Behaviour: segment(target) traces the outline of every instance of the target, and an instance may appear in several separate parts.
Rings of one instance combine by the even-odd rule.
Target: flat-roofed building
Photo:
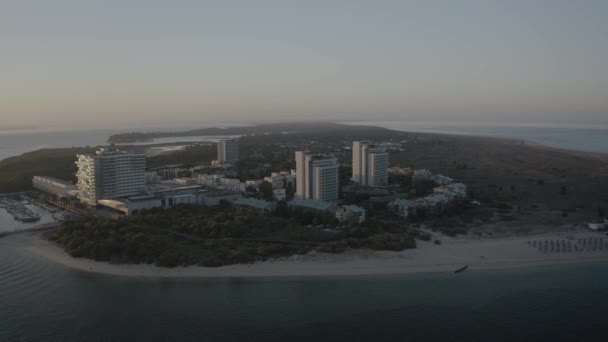
[[[384,186],[388,184],[388,177],[389,155],[385,147],[376,147],[365,141],[353,141],[352,152],[352,180],[356,183],[368,186]]]
[[[65,180],[61,180],[56,178],[43,176],[34,176],[32,181],[33,187],[37,189],[57,196],[61,198],[69,198],[74,197],[77,193],[77,188],[72,182]]]
[[[239,139],[235,138],[236,139],[222,139],[218,141],[217,146],[218,157],[217,162],[220,164],[229,163],[233,163],[239,161],[240,157]]]
[[[365,216],[366,210],[361,207],[354,205],[344,205],[337,208],[335,212],[335,216],[340,222],[344,222],[349,221],[354,222],[360,224],[364,222],[366,218]]]
[[[94,155],[78,155],[76,163],[78,168],[77,175],[77,187],[79,191],[78,198],[84,203],[95,206],[100,199],[113,199],[117,198],[137,195],[146,190],[146,174],[145,170],[146,164],[145,155],[140,153],[132,153],[114,150],[101,149]]]
[[[273,189],[282,189],[287,188],[290,183],[292,187],[295,185],[296,178],[295,174],[290,173],[292,172],[282,171],[284,172],[273,172],[270,177],[265,177],[264,180],[272,184]]]
[[[333,202],[338,201],[339,187],[339,166],[336,158],[320,154],[314,154],[304,151],[298,151],[295,153],[296,165],[296,197],[302,199],[310,199],[318,201]]]

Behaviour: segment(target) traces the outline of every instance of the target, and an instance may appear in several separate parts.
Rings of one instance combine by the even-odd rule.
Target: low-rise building
[[[387,206],[401,216],[406,217],[420,215],[436,215],[463,202],[466,198],[467,194],[467,186],[461,183],[453,183],[451,184],[435,187],[433,193],[425,197],[411,200],[407,199],[399,199],[392,201]]]
[[[310,199],[297,198],[287,203],[291,207],[295,207],[304,208],[323,211],[328,211],[332,210],[335,206],[335,204],[330,202],[321,201]]]
[[[246,184],[235,178],[227,178],[222,175],[217,175],[199,174],[195,182],[199,184],[204,186],[208,186],[225,189],[233,191],[238,191],[243,192],[246,188]]]
[[[603,218],[600,218],[592,220],[588,223],[588,228],[592,230],[598,231],[603,230],[608,230],[608,219]]]
[[[261,184],[261,183],[265,181],[262,179],[258,179],[254,180],[246,180],[245,183],[246,187],[249,188],[253,188],[257,190]]]
[[[160,183],[163,179],[161,175],[160,175],[156,172],[146,172],[145,176],[146,178],[146,184],[156,184]]]
[[[366,213],[365,209],[355,205],[345,205],[337,208],[335,212],[336,217],[340,222],[344,222],[348,221],[353,222],[360,224],[364,222],[366,218],[365,213]]]
[[[273,198],[278,201],[286,200],[287,196],[287,194],[286,189],[282,188],[284,189],[279,189],[273,190]]]
[[[388,168],[388,173],[393,175],[397,175],[406,176],[411,175],[414,173],[414,169],[410,168],[406,168],[398,167],[395,166],[393,167]]]
[[[388,208],[396,213],[400,216],[406,218],[412,216],[416,216],[416,201],[407,199],[396,199],[388,204]]]
[[[241,198],[237,199],[231,202],[236,206],[240,207],[253,209],[260,212],[271,212],[275,207],[275,203],[259,199],[251,198]]]
[[[425,182],[433,182],[436,186],[447,185],[452,183],[455,181],[451,178],[440,174],[434,175],[428,170],[422,169],[414,170],[412,174],[412,183],[417,184]]]
[[[176,179],[172,179],[171,181],[181,186],[193,186],[198,184],[197,180],[193,178],[174,178]]]
[[[165,181],[158,184],[150,185],[146,194],[141,195],[110,199],[104,199],[97,201],[101,205],[119,211],[126,215],[130,215],[136,211],[157,208],[168,208],[183,204],[194,205],[201,205],[214,206],[219,205],[222,201],[233,202],[242,196],[240,192],[232,191],[224,189],[206,189],[199,185],[189,185],[185,186],[172,181]]]
[[[272,184],[273,189],[282,189],[286,188],[290,184],[295,190],[296,175],[291,173],[287,171],[281,172],[273,172],[270,177],[265,177],[264,180]]]
[[[78,191],[76,185],[69,181],[57,179],[57,178],[41,176],[34,176],[32,181],[33,187],[37,189],[57,196],[61,198],[70,198],[75,197]]]

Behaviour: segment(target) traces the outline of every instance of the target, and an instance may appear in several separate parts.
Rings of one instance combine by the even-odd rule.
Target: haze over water
[[[350,121],[344,123],[356,125],[369,125],[404,131],[452,134],[461,134],[500,137],[514,138],[560,148],[603,153],[608,153],[608,126],[598,125],[594,126],[562,125],[520,124],[425,122],[405,120],[403,121]],[[60,148],[105,145],[109,136],[113,134],[135,131],[177,131],[181,129],[166,127],[151,129],[100,129],[96,130],[76,129],[67,131],[55,130],[0,130],[0,160],[44,148]],[[177,137],[159,139],[145,144],[160,143],[187,142],[201,141],[200,137]],[[193,129],[209,127],[218,127],[235,126],[240,124],[211,124],[207,125],[193,125],[187,129]]]
[[[372,125],[400,131],[481,136],[512,138],[558,148],[601,153],[608,153],[608,125],[563,125],[530,123],[526,124],[518,123],[495,123],[473,122],[432,122],[410,121],[353,121],[344,123],[355,125]]]

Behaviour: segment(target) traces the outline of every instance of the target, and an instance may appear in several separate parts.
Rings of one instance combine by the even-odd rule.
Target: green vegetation
[[[0,161],[0,192],[15,192],[28,190],[32,189],[32,177],[38,175],[49,176],[69,180],[74,180],[74,175],[76,171],[75,159],[77,154],[90,153],[94,152],[95,148],[66,148],[62,149],[45,149],[27,153],[20,156],[8,158]]]
[[[170,153],[165,153],[152,157],[148,157],[146,161],[147,167],[152,168],[168,165],[181,165],[184,167],[189,167],[198,166],[204,163],[209,164],[211,160],[217,159],[217,149],[215,144],[198,144],[188,146],[184,149]]]
[[[306,253],[314,249],[327,252],[341,252],[350,248],[368,248],[378,250],[401,250],[415,247],[415,240],[400,228],[388,227],[373,221],[362,226],[344,226],[341,230],[306,227],[311,224],[337,224],[335,218],[328,213],[312,212],[304,210],[294,210],[281,203],[275,213],[264,215],[249,210],[236,210],[225,203],[219,207],[202,207],[182,206],[167,210],[153,210],[116,220],[98,217],[84,217],[77,220],[64,222],[52,235],[51,240],[55,241],[72,256],[117,263],[146,263],[166,267],[185,265],[218,266],[239,263],[250,263],[275,257]]]

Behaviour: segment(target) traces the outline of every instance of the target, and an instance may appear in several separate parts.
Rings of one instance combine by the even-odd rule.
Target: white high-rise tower
[[[339,188],[339,166],[336,158],[318,154],[302,151],[295,152],[296,166],[296,198],[310,199],[329,202],[333,202],[338,200]]]
[[[79,192],[78,196],[81,202],[94,206],[97,205],[97,201],[103,199],[110,199],[131,196],[139,194],[146,189],[146,183],[145,170],[146,166],[145,155],[140,153],[133,153],[111,150],[100,149],[95,155],[78,155],[76,163],[78,167],[77,176],[78,181],[77,185]]]
[[[356,183],[368,186],[383,186],[388,184],[388,174],[389,156],[384,147],[374,147],[365,141],[353,141],[352,154],[353,152],[352,165],[352,180]]]
[[[218,141],[217,145],[218,159],[217,159],[219,163],[233,163],[239,161],[240,157],[239,139],[223,139]]]

